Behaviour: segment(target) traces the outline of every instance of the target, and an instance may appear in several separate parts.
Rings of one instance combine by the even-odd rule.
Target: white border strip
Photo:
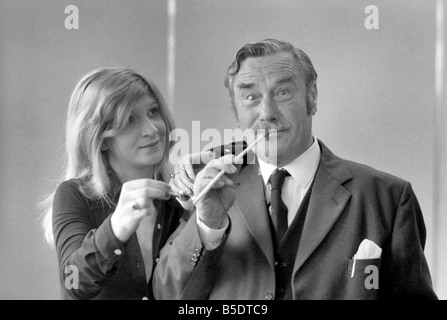
[[[444,85],[445,56],[444,22],[445,10],[444,4],[444,0],[437,0],[436,9],[436,43],[435,62],[436,70],[435,68],[436,76],[435,82],[436,90],[436,97],[441,99],[443,95]]]
[[[167,99],[168,105],[172,111],[174,110],[175,94],[175,63],[176,47],[175,49],[176,41],[176,22],[177,4],[177,0],[168,0],[167,3],[168,27],[167,34]]]
[[[443,119],[446,112],[444,109],[445,99],[445,36],[444,32],[445,28],[445,13],[444,0],[437,0],[436,5],[436,25],[435,60],[435,99],[434,122],[433,169],[433,260],[432,276],[435,288],[439,286],[441,281],[439,271],[439,266],[440,259],[438,256],[440,253],[440,228],[442,228],[442,222],[440,219],[440,212],[442,209],[444,201],[442,193],[445,187],[441,181],[442,171],[445,167],[442,163],[444,156],[445,150],[443,133],[447,124]]]

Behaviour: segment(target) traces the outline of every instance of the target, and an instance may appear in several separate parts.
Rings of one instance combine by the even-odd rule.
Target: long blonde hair
[[[130,69],[114,68],[99,68],[88,73],[77,84],[71,96],[68,109],[66,124],[66,152],[67,162],[65,174],[62,180],[68,180],[73,178],[82,179],[86,182],[79,189],[86,197],[103,201],[112,204],[112,200],[109,196],[114,187],[109,172],[110,167],[105,152],[101,151],[104,139],[118,135],[124,130],[133,105],[143,96],[148,94],[154,97],[159,105],[159,112],[166,126],[166,144],[162,161],[154,167],[154,177],[159,180],[169,181],[169,175],[171,171],[169,159],[169,151],[175,142],[169,140],[169,134],[176,128],[169,110],[158,88],[141,75]],[[41,206],[44,211],[42,225],[47,243],[54,244],[52,224],[52,205],[54,192],[43,201]]]

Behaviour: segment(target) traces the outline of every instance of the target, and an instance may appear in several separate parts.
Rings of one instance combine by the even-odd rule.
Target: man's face
[[[262,57],[253,57],[247,58],[234,78],[233,84],[235,104],[241,129],[257,129],[261,128],[278,129],[278,133],[276,137],[277,145],[270,144],[270,149],[276,147],[276,157],[267,157],[264,148],[268,148],[267,144],[260,143],[256,153],[263,160],[278,166],[284,166],[307,150],[312,145],[312,114],[308,115],[306,104],[310,103],[312,107],[316,105],[316,86],[311,86],[307,91],[304,76],[298,71],[296,63],[291,53],[284,52]]]

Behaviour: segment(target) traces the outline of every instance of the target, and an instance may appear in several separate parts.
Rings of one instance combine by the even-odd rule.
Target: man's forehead
[[[261,57],[250,57],[243,61],[240,69],[235,78],[234,84],[243,83],[249,83],[257,80],[261,77],[262,78],[266,77],[270,80],[283,80],[288,78],[295,79],[301,76],[296,60],[293,57],[291,53],[280,53]]]

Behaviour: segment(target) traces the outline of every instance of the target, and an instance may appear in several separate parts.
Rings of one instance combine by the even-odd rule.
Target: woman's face
[[[166,144],[166,126],[159,111],[160,106],[152,95],[145,95],[134,104],[131,111],[126,128],[122,133],[114,137],[105,139],[104,144],[105,149],[108,154],[109,163],[116,172],[122,183],[132,179],[153,177],[153,166],[157,164],[162,160]]]

